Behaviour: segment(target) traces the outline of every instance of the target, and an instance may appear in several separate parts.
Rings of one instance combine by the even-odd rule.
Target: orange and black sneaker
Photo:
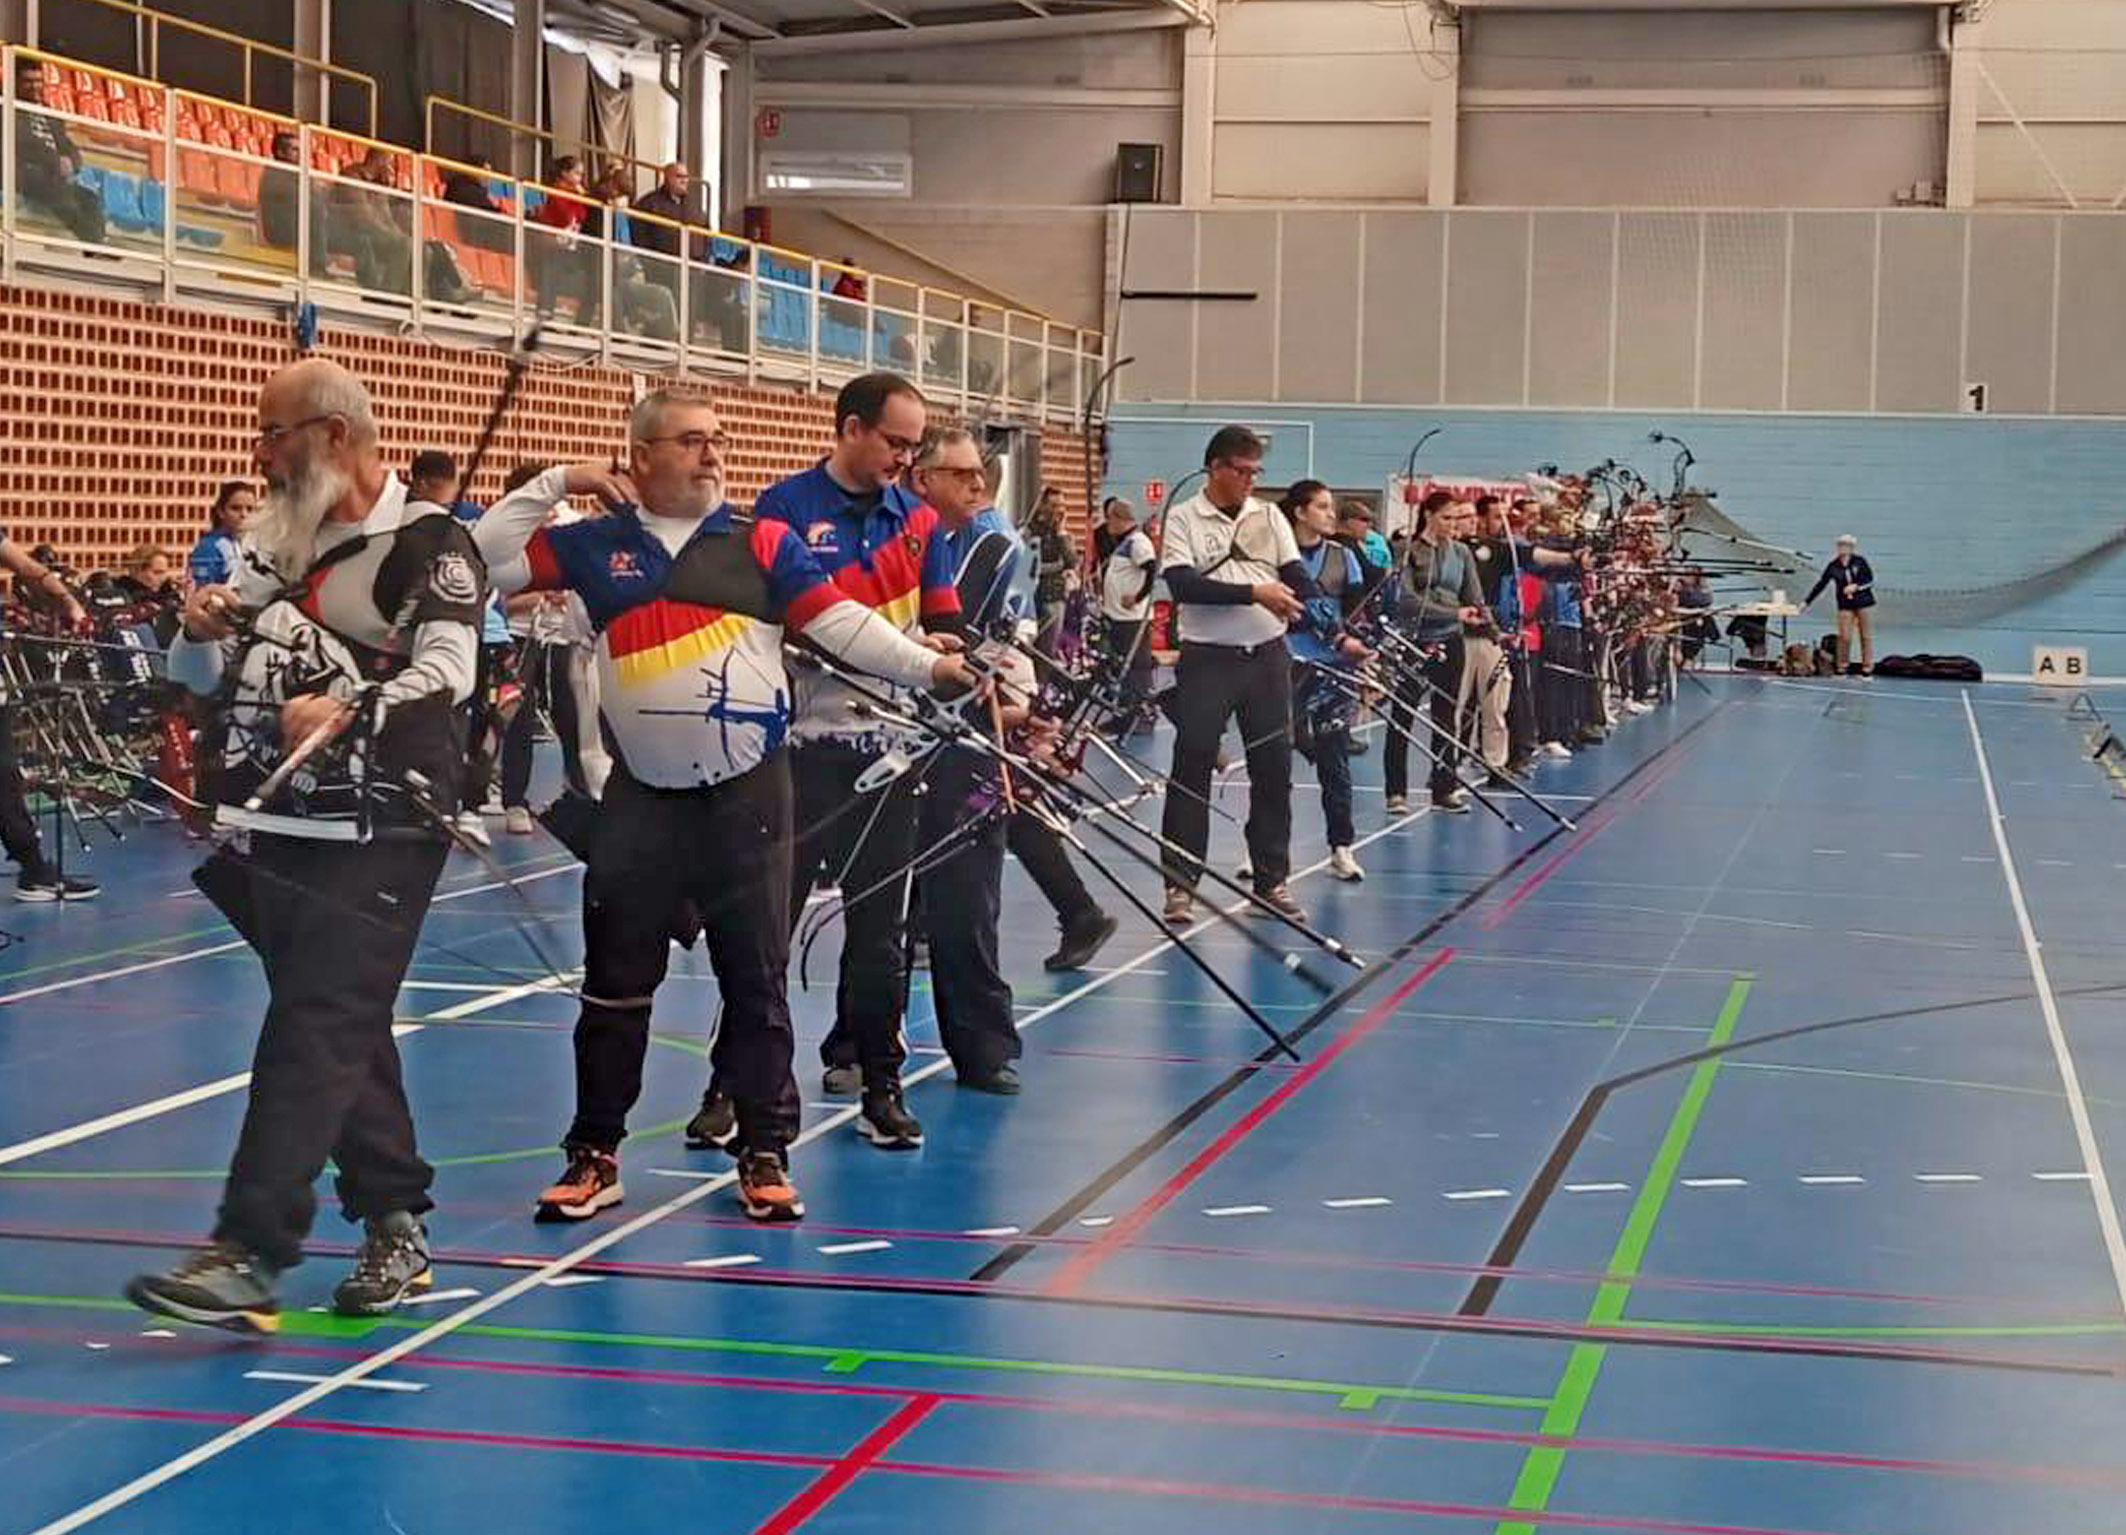
[[[586,1147],[568,1147],[568,1166],[561,1180],[538,1195],[534,1218],[541,1222],[581,1220],[622,1201],[625,1192],[620,1181],[619,1160],[615,1154]]]
[[[738,1187],[744,1214],[755,1221],[774,1223],[798,1221],[804,1214],[804,1207],[781,1156],[770,1151],[747,1151],[739,1158]]]

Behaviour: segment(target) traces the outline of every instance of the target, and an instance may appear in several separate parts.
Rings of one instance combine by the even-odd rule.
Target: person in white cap
[[[1834,588],[1838,614],[1837,657],[1839,668],[1850,676],[1873,676],[1871,611],[1877,600],[1873,592],[1873,573],[1868,561],[1857,552],[1857,539],[1850,532],[1837,538],[1837,551],[1804,600],[1803,606],[1809,606],[1827,585]],[[1860,659],[1851,660],[1851,645],[1857,631]]]

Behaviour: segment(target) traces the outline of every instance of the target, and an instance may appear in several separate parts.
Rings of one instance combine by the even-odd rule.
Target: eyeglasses
[[[880,428],[873,428],[874,433],[889,446],[897,456],[912,457],[920,451],[923,442],[920,438],[910,439],[887,432]]]
[[[1220,460],[1217,465],[1238,477],[1250,480],[1260,479],[1264,467],[1258,462],[1251,463],[1228,460]]]
[[[259,429],[254,441],[259,448],[270,449],[278,446],[282,440],[297,431],[334,419],[337,413],[328,412],[307,417],[288,425],[270,424]]]
[[[705,448],[713,448],[719,457],[729,453],[733,440],[724,432],[710,433],[694,431],[674,435],[649,437],[640,440],[645,444],[668,442],[677,444],[684,453],[699,457]]]
[[[954,476],[966,483],[974,484],[986,483],[986,472],[979,466],[971,467],[932,465],[924,469],[924,473]]]

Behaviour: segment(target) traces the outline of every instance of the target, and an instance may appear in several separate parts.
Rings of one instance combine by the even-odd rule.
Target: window
[[[763,194],[906,198],[912,194],[912,158],[908,154],[891,152],[767,150],[760,155],[759,167]]]

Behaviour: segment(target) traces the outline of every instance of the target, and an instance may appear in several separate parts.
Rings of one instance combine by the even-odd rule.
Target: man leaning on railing
[[[27,202],[58,219],[76,239],[96,245],[105,240],[105,217],[98,194],[75,180],[84,162],[62,121],[43,110],[21,111],[20,107],[43,108],[43,71],[36,61],[24,58],[19,62],[17,80],[17,152],[20,168],[20,191]]]

